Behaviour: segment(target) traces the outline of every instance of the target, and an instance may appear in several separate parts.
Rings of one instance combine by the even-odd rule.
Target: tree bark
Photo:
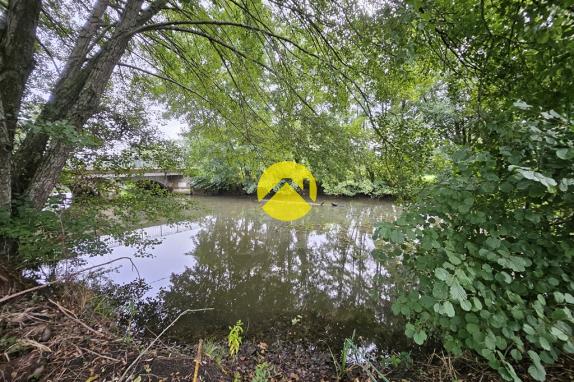
[[[10,217],[11,211],[11,161],[12,145],[9,134],[2,100],[0,96],[0,214],[5,214]],[[0,219],[5,218],[0,215]]]
[[[5,18],[0,25],[0,209],[6,209],[10,215],[12,198],[11,185],[12,176],[11,167],[14,138],[26,83],[34,66],[33,56],[38,22],[42,4],[40,0],[10,0]]]
[[[74,147],[59,140],[49,147],[39,167],[37,168],[29,187],[26,192],[27,198],[35,208],[40,209],[44,206],[56,184],[68,158]]]

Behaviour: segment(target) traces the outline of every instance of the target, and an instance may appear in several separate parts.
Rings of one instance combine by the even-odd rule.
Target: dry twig
[[[64,279],[59,279],[40,285],[12,294],[0,298],[0,303],[3,303],[12,299],[34,291],[42,289],[47,287],[64,281]],[[111,261],[93,266],[89,267],[73,273],[68,276],[70,278],[89,270],[104,266],[120,260],[125,259],[129,260],[135,268],[135,265],[130,257],[121,257]]]
[[[53,304],[66,316],[91,332],[101,337],[108,338],[105,334],[98,331],[92,328],[77,318],[76,318],[66,311],[66,309],[56,302],[50,299],[48,299],[49,302]]]

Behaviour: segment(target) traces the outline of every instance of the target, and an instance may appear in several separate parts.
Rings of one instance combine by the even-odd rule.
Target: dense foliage
[[[489,128],[493,138],[507,143],[503,146],[459,150],[453,156],[453,170],[438,182],[424,191],[416,202],[396,223],[379,226],[376,236],[388,241],[385,254],[389,256],[402,256],[403,265],[418,276],[412,281],[413,292],[398,299],[393,309],[411,319],[406,333],[421,345],[431,332],[441,337],[447,350],[459,355],[467,347],[481,355],[507,379],[518,379],[511,364],[525,357],[531,362],[530,373],[536,380],[544,380],[544,364],[554,363],[562,351],[574,353],[572,308],[574,304],[574,247],[572,238],[574,205],[574,123],[553,112],[514,125]]]
[[[405,289],[394,305],[394,311],[409,319],[405,333],[421,345],[431,336],[441,339],[446,349],[456,356],[469,349],[480,355],[507,380],[520,380],[517,367],[527,364],[528,373],[536,380],[545,380],[545,366],[556,362],[562,352],[573,353],[574,259],[574,192],[574,122],[571,118],[574,93],[572,63],[574,26],[572,9],[568,2],[525,2],[511,1],[481,2],[413,1],[415,31],[411,41],[423,40],[445,66],[445,73],[457,75],[445,79],[447,93],[457,113],[450,113],[438,103],[424,111],[426,115],[455,129],[451,145],[441,145],[450,163],[434,184],[425,188],[394,224],[383,224],[375,231],[382,247],[375,253],[382,261],[397,256],[404,265]]]

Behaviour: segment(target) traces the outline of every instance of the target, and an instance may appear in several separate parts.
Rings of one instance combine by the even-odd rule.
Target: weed
[[[353,333],[353,337],[344,339],[343,347],[341,351],[340,359],[337,359],[331,351],[331,355],[334,364],[337,377],[337,380],[339,380],[348,372],[347,365],[347,360],[349,355],[349,351],[352,347],[355,333]]]
[[[411,367],[413,362],[411,356],[410,352],[403,352],[396,354],[396,353],[389,355],[382,355],[380,358],[381,365],[385,368],[387,367],[400,368],[407,369]]]
[[[117,307],[113,304],[107,296],[100,295],[96,295],[90,302],[93,307],[93,311],[98,315],[110,319],[116,317],[116,311]]]
[[[361,353],[360,349],[357,346],[354,341],[355,333],[353,333],[352,337],[345,339],[341,353],[340,359],[338,361],[332,352],[331,353],[338,381],[340,381],[352,367],[360,367],[368,376],[370,381],[377,381],[388,382],[388,380],[381,371],[376,368],[374,364],[367,359],[362,360],[351,366],[347,366],[347,361],[351,355],[356,355]]]
[[[271,377],[273,369],[272,365],[266,362],[259,364],[256,367],[255,371],[254,376],[251,381],[252,382],[268,382]]]
[[[239,348],[242,342],[243,324],[241,320],[238,320],[236,324],[232,327],[230,327],[230,331],[228,335],[228,339],[229,353],[232,357],[236,356],[239,350]]]
[[[222,361],[222,357],[224,356],[224,350],[222,346],[217,343],[212,339],[206,339],[203,343],[203,351],[206,356],[215,361],[216,364],[220,365]]]

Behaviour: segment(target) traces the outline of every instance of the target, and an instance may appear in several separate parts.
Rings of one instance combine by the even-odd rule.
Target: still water
[[[107,257],[87,258],[89,265],[102,263],[121,256],[132,257],[137,270],[126,261],[116,262],[105,276],[118,285],[128,283],[140,277],[150,286],[141,301],[145,301],[138,320],[151,322],[174,315],[186,309],[214,308],[213,310],[184,316],[175,327],[176,338],[191,342],[201,337],[223,335],[236,320],[242,320],[247,328],[247,335],[256,335],[262,338],[288,336],[320,342],[337,342],[353,333],[382,347],[398,348],[397,341],[402,341],[402,328],[390,312],[392,286],[388,272],[370,256],[374,246],[371,236],[376,222],[397,218],[398,210],[391,202],[366,199],[321,199],[303,219],[290,223],[274,220],[266,215],[253,198],[223,197],[192,197],[197,204],[197,217],[188,223],[173,226],[161,225],[141,229],[141,235],[160,238],[162,242],[151,250],[152,257],[136,257],[134,248],[116,245]]]

